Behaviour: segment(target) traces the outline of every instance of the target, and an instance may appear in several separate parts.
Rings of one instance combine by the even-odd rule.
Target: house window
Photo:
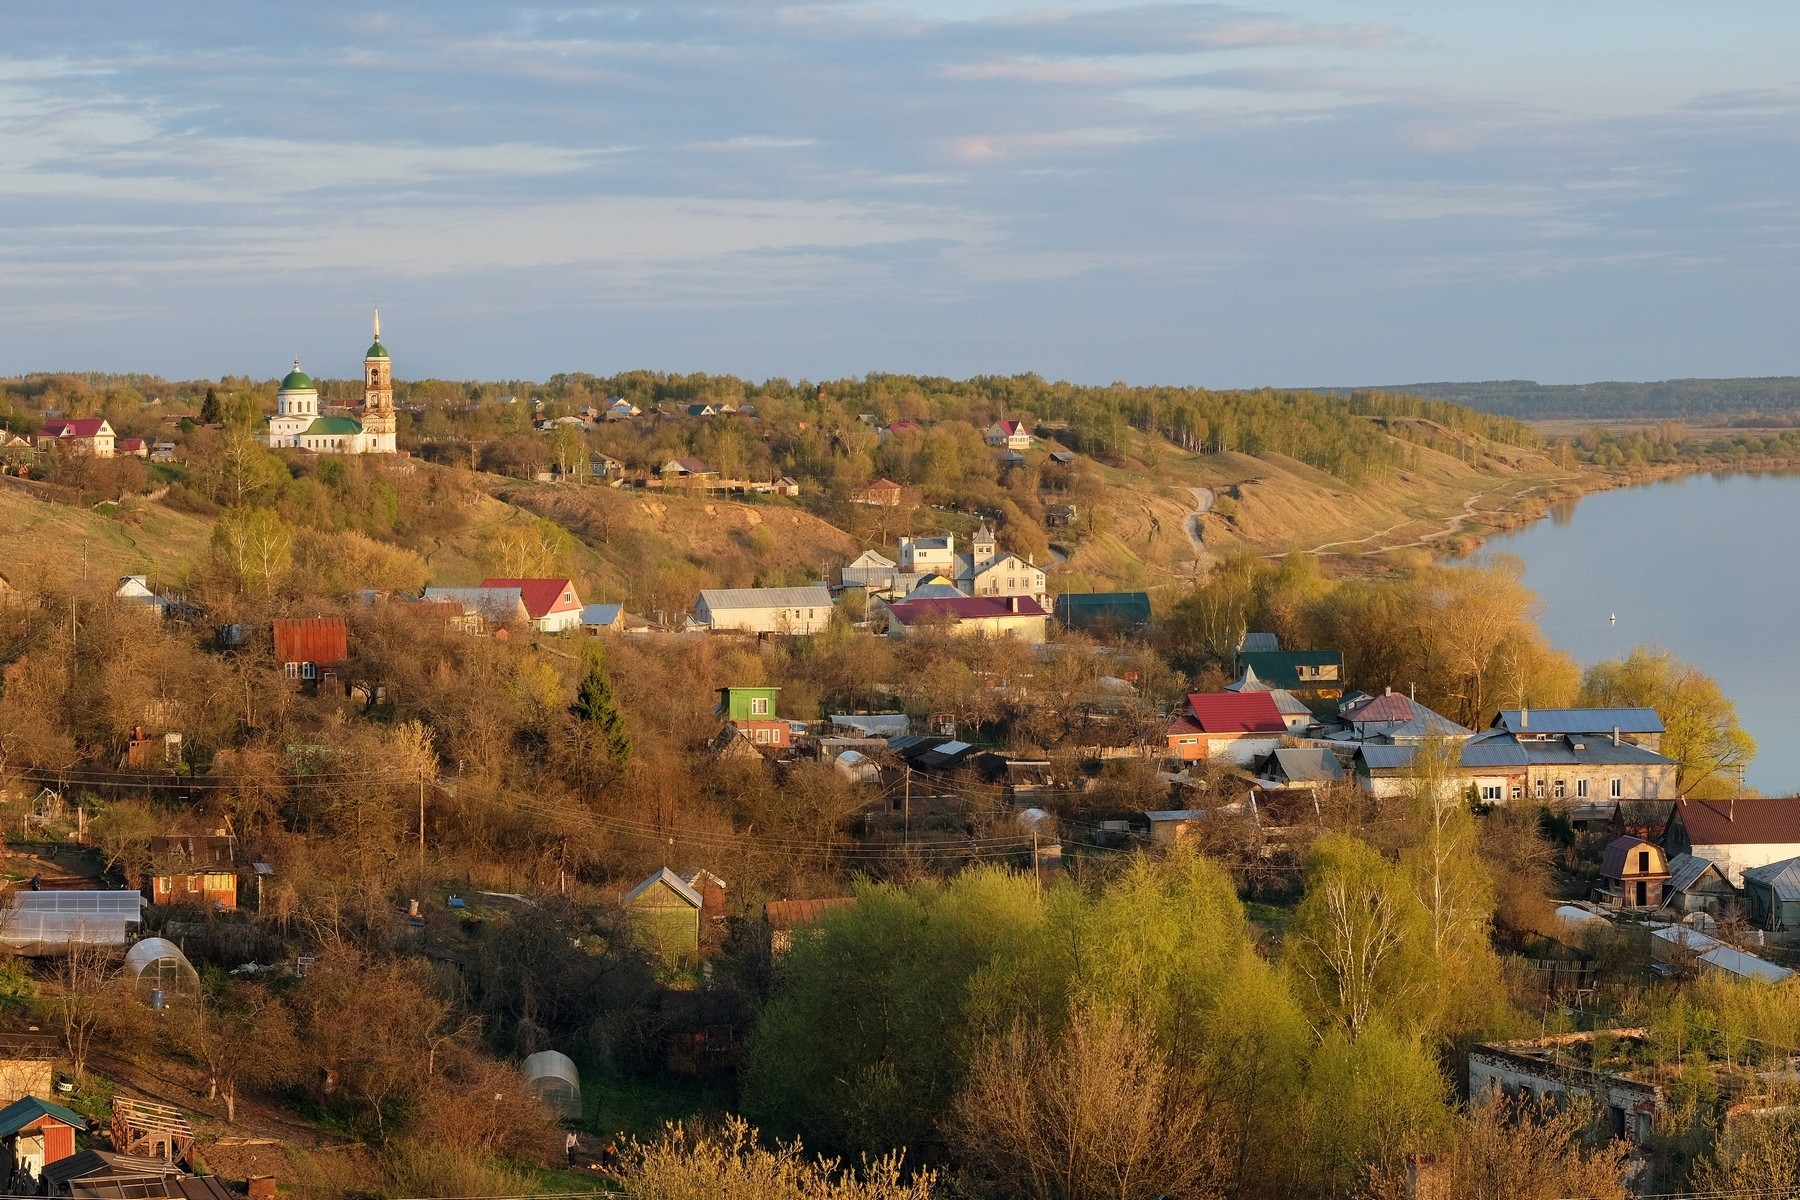
[[[301,665],[301,678],[305,680],[314,680],[317,676],[317,668],[315,663],[311,662],[306,662]]]
[[[1647,850],[1639,851],[1638,860],[1638,873],[1643,874],[1648,874],[1651,870],[1650,859],[1651,861],[1651,853]]]
[[[1622,798],[1622,779],[1615,777],[1610,782],[1610,797],[1616,799]]]
[[[1513,800],[1519,800],[1523,798],[1523,786],[1515,784],[1510,787],[1510,798]]]
[[[283,668],[284,676],[290,680],[297,680],[301,677],[300,664],[295,662],[283,663]]]
[[[768,698],[752,698],[750,702],[750,711],[753,716],[767,715],[769,712],[769,702]]]
[[[767,728],[759,728],[754,731],[754,740],[760,744],[767,744],[773,742],[775,738],[775,731]]]
[[[1546,787],[1544,779],[1539,778],[1535,784],[1535,795],[1537,799],[1544,799]]]
[[[1588,780],[1581,779],[1576,781],[1576,793],[1578,798],[1586,799],[1588,795]]]
[[[1499,802],[1502,798],[1502,786],[1498,784],[1483,784],[1481,790],[1481,799],[1485,802]]]
[[[1565,798],[1566,794],[1566,785],[1565,781],[1561,779],[1554,780],[1553,791],[1553,797],[1557,799]]]

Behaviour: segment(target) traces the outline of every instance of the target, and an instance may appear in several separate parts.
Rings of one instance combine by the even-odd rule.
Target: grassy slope
[[[129,574],[148,574],[153,584],[172,585],[180,582],[190,566],[208,553],[212,521],[175,511],[155,503],[134,502],[122,509],[110,505],[100,510],[78,508],[41,499],[44,492],[10,481],[0,489],[0,573],[8,573],[5,563],[39,562],[46,548],[56,551],[50,569],[78,582],[84,570],[96,585]]]
[[[1412,445],[1408,468],[1355,486],[1281,455],[1190,455],[1167,443],[1142,446],[1145,458],[1099,469],[1105,486],[1096,527],[1057,535],[1072,556],[1052,573],[1052,590],[1161,587],[1191,578],[1196,556],[1185,532],[1198,487],[1236,496],[1235,517],[1205,516],[1201,526],[1208,551],[1239,546],[1267,554],[1324,547],[1350,555],[1442,538],[1470,525],[1505,523],[1503,512],[1568,480],[1547,458],[1465,436],[1462,457]],[[491,545],[506,526],[543,514],[577,535],[570,569],[593,590],[620,597],[660,562],[688,569],[699,587],[814,579],[863,548],[854,536],[778,497],[743,501],[682,494],[524,483],[481,477],[487,491],[472,504],[467,523],[436,542],[426,553],[435,583],[471,584],[491,572]],[[157,583],[176,584],[207,554],[211,522],[152,503],[99,511],[46,503],[25,486],[0,486],[0,565],[48,545],[61,548],[60,568],[77,577],[84,564],[95,580],[146,572]]]

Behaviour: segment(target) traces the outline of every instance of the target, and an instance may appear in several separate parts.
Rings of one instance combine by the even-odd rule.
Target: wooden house
[[[726,686],[718,689],[719,703],[716,712],[757,749],[768,751],[784,751],[792,747],[791,726],[787,721],[780,719],[777,710],[779,687]]]
[[[901,504],[903,489],[900,484],[882,477],[858,490],[851,496],[854,503],[874,506],[897,507]]]
[[[0,1154],[3,1158],[9,1195],[35,1195],[46,1166],[70,1158],[76,1153],[75,1135],[88,1129],[87,1121],[72,1110],[36,1096],[25,1096],[0,1109]]]
[[[152,872],[147,884],[152,904],[194,903],[210,911],[235,911],[237,907],[237,875],[235,865],[235,838],[225,834],[206,835],[175,835],[151,837],[149,850]]]
[[[1600,879],[1595,888],[1595,901],[1605,906],[1623,909],[1654,909],[1663,906],[1665,886],[1670,877],[1669,867],[1662,848],[1640,838],[1621,836],[1607,846],[1601,863]]]
[[[1732,884],[1717,864],[1703,857],[1685,853],[1668,856],[1668,866],[1670,877],[1664,886],[1664,906],[1681,913],[1701,912],[1718,913],[1736,910],[1740,902],[1739,890]]]
[[[273,622],[273,639],[275,658],[287,679],[299,683],[303,688],[314,689],[337,680],[348,662],[348,633],[346,621],[341,617],[279,619]]]
[[[648,953],[671,965],[698,955],[701,914],[704,906],[704,898],[676,873],[664,866],[626,894],[621,903],[639,946]]]

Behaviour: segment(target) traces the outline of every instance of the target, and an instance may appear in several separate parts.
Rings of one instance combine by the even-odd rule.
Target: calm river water
[[[1487,541],[1482,552],[1515,554],[1526,563],[1525,581],[1543,601],[1542,627],[1549,640],[1585,664],[1626,654],[1635,644],[1657,643],[1715,678],[1738,708],[1740,721],[1759,746],[1745,782],[1766,794],[1800,794],[1800,638],[1793,619],[1800,590],[1800,547],[1787,521],[1800,515],[1800,474],[1696,475],[1594,494],[1553,510],[1544,521]]]

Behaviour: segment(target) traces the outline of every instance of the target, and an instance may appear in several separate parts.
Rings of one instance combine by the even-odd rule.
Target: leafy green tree
[[[1639,646],[1625,658],[1605,660],[1590,667],[1582,681],[1580,702],[1588,705],[1653,707],[1666,725],[1660,750],[1679,763],[1678,787],[1682,795],[1706,798],[1730,794],[1741,772],[1755,756],[1755,742],[1739,723],[1735,705],[1714,680],[1665,650]]]
[[[1449,1089],[1433,1054],[1418,1037],[1396,1032],[1383,1021],[1374,1019],[1355,1034],[1341,1028],[1328,1031],[1310,1057],[1297,1124],[1301,1133],[1296,1176],[1287,1193],[1331,1197],[1384,1193],[1379,1184],[1392,1184],[1404,1169],[1405,1155],[1434,1147],[1447,1136],[1450,1124]]]
[[[972,1044],[968,1005],[972,979],[1001,953],[1017,955],[1045,912],[1031,878],[993,868],[977,868],[945,884],[922,881],[906,889],[887,884],[859,887],[855,907],[831,913],[810,936],[799,938],[780,966],[778,988],[764,1009],[753,1037],[742,1089],[746,1111],[765,1125],[800,1134],[835,1151],[881,1152],[905,1146],[917,1150],[937,1143],[937,1120],[960,1087]]]

